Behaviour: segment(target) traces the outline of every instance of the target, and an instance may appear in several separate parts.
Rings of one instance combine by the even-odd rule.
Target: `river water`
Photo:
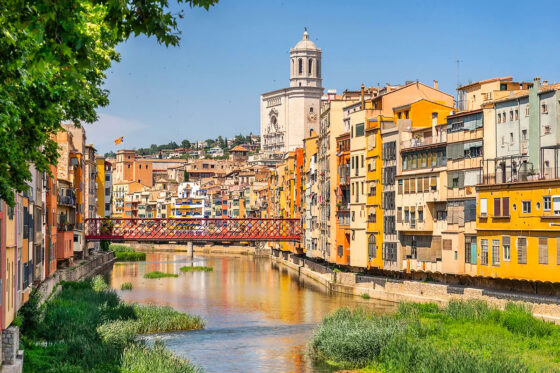
[[[298,277],[298,272],[272,262],[269,258],[257,258],[241,255],[196,255],[192,261],[188,253],[164,252],[148,252],[146,262],[134,263],[116,263],[110,273],[111,285],[125,301],[168,305],[180,311],[199,315],[206,320],[206,328],[202,330],[172,333],[149,337],[163,339],[167,346],[177,354],[190,360],[210,372],[331,372],[331,368],[312,361],[306,354],[306,346],[315,328],[322,318],[342,306],[364,306],[380,313],[393,311],[395,304],[339,294],[328,295],[323,286],[303,276]],[[181,273],[178,268],[190,264],[212,266],[213,272],[195,272]],[[179,278],[143,279],[144,274],[155,270],[179,274]],[[133,283],[133,291],[120,291],[121,284],[126,281]]]

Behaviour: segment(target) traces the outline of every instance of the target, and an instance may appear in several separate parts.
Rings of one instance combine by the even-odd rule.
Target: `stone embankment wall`
[[[99,253],[96,253],[85,259],[85,261],[80,264],[64,269],[58,270],[49,278],[39,285],[38,290],[42,296],[43,300],[47,298],[61,281],[77,281],[88,278],[105,271],[112,266],[116,259],[113,252],[103,252]]]
[[[371,298],[395,302],[405,301],[426,302],[433,302],[444,306],[450,301],[456,299],[468,300],[475,299],[487,301],[490,305],[503,308],[507,302],[516,301],[524,302],[530,307],[535,316],[560,324],[560,297],[542,296],[521,293],[505,292],[488,289],[436,283],[431,283],[416,281],[391,279],[386,277],[364,276],[353,273],[335,272],[329,268],[318,263],[284,252],[273,250],[271,257],[273,261],[281,263],[298,271],[298,273],[309,277],[326,286],[329,291],[344,293],[359,296],[367,293]]]
[[[194,252],[209,254],[236,254],[262,256],[269,256],[272,250],[264,245],[258,245],[254,246],[248,245],[224,245],[202,244],[194,244]],[[189,245],[184,243],[168,243],[164,244],[142,243],[127,242],[125,245],[133,248],[136,250],[148,251],[152,250],[156,251],[179,251],[190,252]]]

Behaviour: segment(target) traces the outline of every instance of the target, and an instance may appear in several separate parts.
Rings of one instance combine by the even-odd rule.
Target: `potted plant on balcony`
[[[109,236],[112,234],[114,225],[112,220],[101,220],[100,223],[100,234],[104,236]]]

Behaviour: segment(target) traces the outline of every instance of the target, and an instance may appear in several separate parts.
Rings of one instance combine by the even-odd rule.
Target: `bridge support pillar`
[[[188,241],[190,242],[187,242],[187,249],[191,256],[191,259],[195,258],[194,257],[194,245],[192,241]]]

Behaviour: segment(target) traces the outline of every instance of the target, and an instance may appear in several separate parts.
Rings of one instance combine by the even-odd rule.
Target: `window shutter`
[[[458,172],[459,184],[458,183],[459,188],[464,188],[464,183],[465,177],[464,172]]]
[[[558,238],[556,239],[557,247],[557,265],[560,265],[560,238]]]
[[[494,198],[494,215],[492,216],[499,217],[501,216],[501,199],[499,198]]]
[[[548,264],[548,238],[544,237],[540,237],[539,240],[539,264]]]
[[[444,239],[443,242],[443,250],[452,250],[452,240],[450,239]]]
[[[402,210],[400,207],[397,211],[397,222],[400,223],[402,222]],[[558,256],[559,260],[558,264],[560,265],[560,237],[558,240],[559,252]]]
[[[437,177],[435,176],[431,176],[430,179],[430,186],[435,187],[437,187]]]
[[[502,211],[502,215],[508,217],[510,216],[509,209],[510,205],[509,202],[509,197],[503,197],[502,200],[502,204],[503,206]]]
[[[429,181],[430,177],[428,176],[423,178],[424,188],[424,192],[429,192]]]
[[[520,236],[517,240],[517,246],[518,264],[526,264],[527,262],[527,238],[521,237]]]
[[[403,180],[404,184],[404,194],[408,194],[409,192],[409,179],[405,179]]]
[[[486,216],[487,214],[487,199],[485,198],[481,198],[480,201],[480,215],[482,216]]]

